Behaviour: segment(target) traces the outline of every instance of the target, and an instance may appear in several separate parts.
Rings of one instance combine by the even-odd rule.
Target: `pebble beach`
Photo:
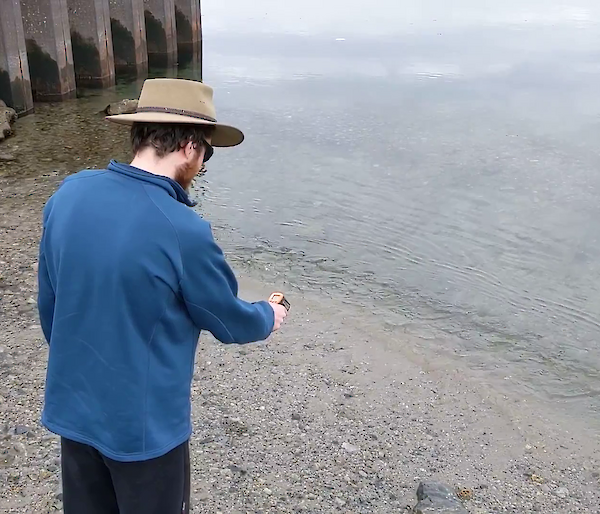
[[[577,421],[555,417],[546,407],[482,383],[469,367],[438,355],[414,351],[410,335],[388,331],[375,315],[368,324],[352,307],[332,299],[290,292],[292,310],[284,327],[266,342],[243,346],[220,344],[207,334],[200,339],[192,393],[194,432],[191,444],[192,466],[192,513],[388,513],[411,512],[416,503],[416,491],[420,481],[437,480],[460,492],[466,511],[473,514],[512,513],[600,513],[600,471],[597,434]],[[61,173],[49,171],[18,176],[18,160],[0,164],[0,475],[0,513],[34,514],[61,512],[60,461],[59,439],[39,425],[43,394],[47,348],[38,325],[36,307],[36,266],[41,214],[44,203],[61,181]],[[241,296],[249,300],[264,298],[274,287],[240,271]]]

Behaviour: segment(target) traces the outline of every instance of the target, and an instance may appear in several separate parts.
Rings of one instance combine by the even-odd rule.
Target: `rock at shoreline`
[[[464,507],[452,489],[443,484],[436,482],[421,482],[418,488],[417,493],[418,504],[413,510],[413,514],[468,514]]]
[[[16,157],[12,154],[5,153],[7,154],[0,153],[0,162],[11,162],[16,160]]]
[[[17,117],[16,111],[8,106],[0,99],[0,142],[6,138],[13,134],[12,124],[16,121]]]
[[[109,105],[105,108],[103,112],[107,115],[131,114],[136,112],[138,104],[138,100],[123,99],[119,102],[113,103]]]

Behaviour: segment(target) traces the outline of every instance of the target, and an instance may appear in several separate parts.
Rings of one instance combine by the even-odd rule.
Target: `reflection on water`
[[[301,289],[318,290],[364,305],[373,305],[388,325],[408,328],[418,334],[452,334],[444,339],[459,354],[468,356],[470,365],[513,380],[519,387],[568,403],[577,410],[600,406],[600,348],[600,230],[599,119],[600,7],[593,2],[503,2],[493,8],[477,2],[374,2],[371,15],[340,2],[337,29],[332,25],[335,1],[322,13],[320,3],[305,10],[321,16],[304,18],[287,5],[260,0],[252,9],[225,13],[220,3],[205,1],[205,80],[215,87],[220,119],[241,125],[248,138],[242,147],[217,152],[206,175],[195,186],[202,212],[215,222],[219,239],[233,259],[269,276],[275,273]],[[39,152],[20,156],[20,170],[104,166],[109,158],[128,159],[126,130],[103,123],[99,112],[109,101],[138,95],[139,82],[103,92],[91,92],[75,102],[39,109],[37,116],[22,120],[14,144]],[[220,29],[230,21],[232,28],[243,17],[254,17],[256,24],[235,34]],[[180,76],[195,77],[198,70],[186,69]],[[258,16],[262,3],[267,14]],[[287,22],[298,21],[295,31]]]

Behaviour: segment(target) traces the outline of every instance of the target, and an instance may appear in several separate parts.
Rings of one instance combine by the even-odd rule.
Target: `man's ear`
[[[182,148],[187,159],[188,158],[189,159],[193,154],[196,150],[196,144],[192,142],[187,142]]]

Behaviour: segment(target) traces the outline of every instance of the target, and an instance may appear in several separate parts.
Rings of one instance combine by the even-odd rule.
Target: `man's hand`
[[[277,331],[280,327],[287,315],[287,311],[285,307],[277,303],[269,302],[269,303],[273,309],[274,313],[274,317],[275,319],[273,331]]]

